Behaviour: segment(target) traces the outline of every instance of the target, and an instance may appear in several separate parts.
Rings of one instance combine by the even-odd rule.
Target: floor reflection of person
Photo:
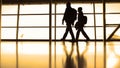
[[[87,68],[87,63],[84,57],[84,53],[85,54],[87,50],[87,46],[86,48],[82,54],[80,54],[79,50],[79,46],[77,41],[76,44],[77,48],[76,46],[77,54],[77,61],[78,65],[77,63],[78,67],[79,68]],[[88,46],[88,41],[87,44]]]
[[[73,57],[72,56],[73,52],[74,42],[72,42],[72,45],[70,53],[68,53],[66,46],[64,41],[63,41],[64,53],[65,51],[66,58],[64,66],[64,68],[76,68]]]

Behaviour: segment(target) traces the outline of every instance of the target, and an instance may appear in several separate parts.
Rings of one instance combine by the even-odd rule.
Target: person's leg
[[[85,32],[83,28],[82,29],[81,31],[84,36],[88,41],[89,39],[89,38],[87,34]]]
[[[73,41],[74,40],[75,40],[74,34],[72,30],[72,27],[70,25],[69,30]]]
[[[66,40],[65,39],[68,33],[69,29],[68,27],[67,27],[62,39],[62,40]]]
[[[80,30],[79,28],[76,34],[76,40],[80,39],[79,38]]]

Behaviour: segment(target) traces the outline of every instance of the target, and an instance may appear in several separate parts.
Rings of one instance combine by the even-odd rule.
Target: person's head
[[[71,3],[69,2],[67,2],[66,6],[69,7],[71,7]]]
[[[79,6],[78,11],[82,11],[82,7],[80,7]]]

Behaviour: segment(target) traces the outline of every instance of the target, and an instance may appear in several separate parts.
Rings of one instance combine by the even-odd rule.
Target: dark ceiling
[[[44,3],[42,4],[49,3],[50,0],[6,0],[2,0],[2,3],[5,4],[17,4],[18,2],[19,1],[21,2],[19,3],[28,4],[40,4]],[[101,3],[103,1],[101,0],[69,0],[70,1],[76,3],[92,3],[93,1],[97,3]],[[53,4],[54,2],[59,3],[64,3],[68,1],[68,0],[56,0],[52,0]],[[104,0],[107,2],[117,2],[115,3],[120,2],[120,0]]]

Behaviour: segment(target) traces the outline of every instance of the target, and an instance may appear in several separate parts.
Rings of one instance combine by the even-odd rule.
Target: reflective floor
[[[104,48],[104,43],[99,41],[100,42],[94,42],[90,41],[86,42],[81,41],[72,43],[73,42],[65,41],[66,42],[60,41],[56,41],[58,42],[52,42],[51,51],[51,64],[52,68],[104,68],[105,63],[106,61],[106,68],[120,68],[120,42],[106,42],[106,48]],[[21,68],[49,68],[49,57],[50,59],[49,50],[49,42],[45,41],[33,42],[29,41],[31,42],[24,41],[26,42],[18,42],[18,59],[16,59],[16,42],[12,42],[2,41],[1,44],[1,68],[16,68],[17,62],[16,64],[16,60],[18,60],[18,67]],[[106,55],[106,59],[104,61],[104,55]],[[104,50],[106,50],[106,54],[105,52]]]

